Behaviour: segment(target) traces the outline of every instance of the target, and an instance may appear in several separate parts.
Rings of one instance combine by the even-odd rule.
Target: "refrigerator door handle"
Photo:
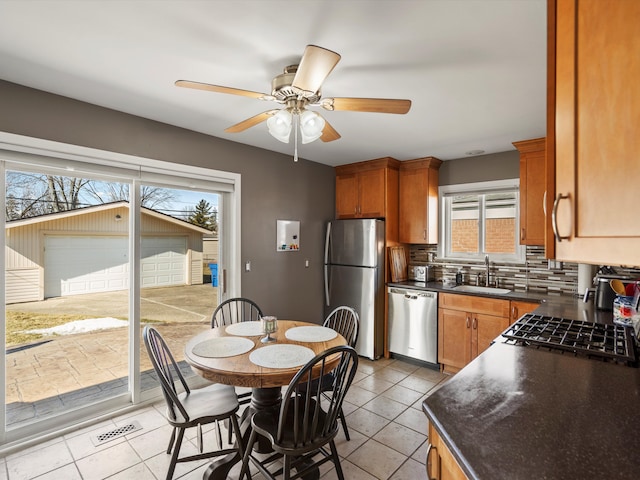
[[[328,265],[326,263],[324,266],[324,280],[325,298],[326,306],[330,306],[329,289],[328,269]]]
[[[331,234],[331,222],[328,222],[327,227],[325,241],[324,264],[324,278],[325,298],[326,306],[330,306],[329,287],[329,281],[328,276],[329,268],[328,270],[329,256],[329,246]]]
[[[329,247],[331,232],[331,223],[330,221],[327,225],[326,235],[325,242],[324,263],[325,265],[329,263]]]

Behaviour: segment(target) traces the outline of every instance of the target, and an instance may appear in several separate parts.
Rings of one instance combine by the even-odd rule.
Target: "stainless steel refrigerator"
[[[385,289],[384,266],[385,236],[384,221],[373,219],[334,220],[328,223],[326,232],[324,266],[325,286],[325,317],[336,307],[344,305],[354,308],[359,316],[359,329],[356,350],[359,355],[375,360],[383,355],[384,341],[384,307]]]

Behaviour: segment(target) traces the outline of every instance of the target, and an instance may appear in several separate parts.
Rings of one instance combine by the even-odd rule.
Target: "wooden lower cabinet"
[[[522,301],[510,301],[510,324],[512,324],[516,321],[523,315],[531,312],[536,309],[539,305],[539,303],[528,302]]]
[[[450,451],[434,428],[430,422],[429,427],[429,446],[427,452],[426,464],[427,476],[428,480],[467,480],[467,477],[455,459]]]
[[[490,346],[491,342],[503,332],[510,325],[510,301],[477,296],[450,294],[442,293],[439,297],[438,322],[438,360],[444,372],[455,373],[461,369]]]

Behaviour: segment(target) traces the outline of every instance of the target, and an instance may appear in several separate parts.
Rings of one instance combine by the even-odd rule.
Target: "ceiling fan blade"
[[[339,61],[341,56],[335,52],[313,45],[307,45],[304,52],[291,85],[301,90],[313,93],[318,92],[322,84],[327,77]]]
[[[245,90],[222,86],[184,80],[179,80],[175,82],[176,86],[187,88],[198,89],[202,90],[228,94],[238,95],[252,98],[263,99],[272,99],[271,95],[265,94],[263,93]]]
[[[320,140],[324,142],[330,142],[338,139],[342,137],[325,119],[325,123]]]
[[[356,98],[327,98],[320,101],[321,106],[327,110],[344,111],[372,112],[381,113],[405,114],[410,110],[411,104],[411,100],[397,99]]]
[[[278,112],[278,109],[266,111],[246,119],[224,130],[227,133],[237,133],[241,132],[258,124],[267,120],[271,116]]]

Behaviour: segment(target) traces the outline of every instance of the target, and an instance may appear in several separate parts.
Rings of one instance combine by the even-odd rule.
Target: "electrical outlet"
[[[251,270],[251,262],[249,261],[248,260],[245,264],[245,270],[246,272],[250,272]]]
[[[305,268],[309,268],[309,261],[307,258],[305,261]]]

